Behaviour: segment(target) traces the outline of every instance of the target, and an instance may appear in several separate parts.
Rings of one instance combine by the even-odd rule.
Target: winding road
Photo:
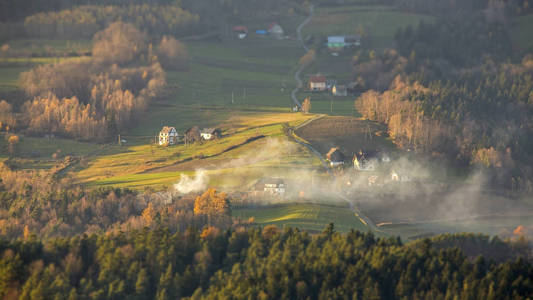
[[[294,78],[297,83],[297,84],[296,88],[292,90],[291,95],[291,97],[294,103],[300,108],[301,108],[301,104],[297,98],[296,95],[298,91],[302,88],[303,84],[302,79],[301,81],[300,75],[304,68],[304,66],[300,66],[294,75]],[[302,37],[301,32],[302,28],[307,25],[310,21],[313,15],[314,11],[314,5],[310,5],[310,11],[309,15],[302,23],[298,25],[297,30],[297,38],[303,48],[306,52],[310,50],[309,49],[305,44]]]
[[[329,174],[335,179],[335,175],[331,169],[329,164],[323,157],[321,153],[317,151],[314,147],[307,142],[302,140],[295,134],[295,130],[309,124],[310,123],[326,116],[327,115],[319,115],[308,120],[296,127],[289,130],[289,138],[290,138],[297,143],[305,147],[319,159]],[[347,202],[357,218],[363,223],[378,232],[379,230],[374,222],[358,209],[350,199],[338,192],[334,192],[337,196]],[[291,97],[295,105],[297,105],[301,110],[301,104],[296,96],[297,92],[304,86],[300,76],[305,66],[300,66],[293,76],[297,84],[296,88],[292,90]],[[306,52],[310,50],[304,43],[301,33],[302,28],[310,22],[313,16],[314,10],[314,6],[311,4],[309,16],[297,27],[297,38],[303,48]]]

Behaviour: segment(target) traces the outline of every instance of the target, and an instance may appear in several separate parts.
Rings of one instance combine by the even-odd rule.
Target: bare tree
[[[96,33],[93,39],[93,57],[99,61],[106,63],[112,63],[125,64],[139,57],[147,48],[145,35],[135,28],[132,24],[119,22],[115,22],[104,30]]]
[[[184,44],[170,36],[164,36],[161,41],[158,47],[157,52],[159,61],[164,68],[170,70],[184,70],[188,68],[189,55],[187,50]]]

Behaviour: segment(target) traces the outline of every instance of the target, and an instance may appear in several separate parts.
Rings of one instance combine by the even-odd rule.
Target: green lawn
[[[261,206],[254,208],[238,208],[232,210],[232,215],[243,219],[247,219],[253,217],[258,225],[265,226],[263,225],[273,224],[279,227],[297,227],[304,230],[321,231],[330,223],[334,223],[336,230],[343,232],[347,232],[351,229],[366,231],[370,230],[369,227],[360,222],[348,206],[336,204],[291,203],[289,204],[276,204]]]

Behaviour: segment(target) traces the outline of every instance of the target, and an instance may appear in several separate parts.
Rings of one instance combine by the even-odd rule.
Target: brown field
[[[385,126],[381,125],[377,123],[359,118],[342,116],[328,116],[314,121],[298,129],[295,133],[310,143],[321,153],[326,154],[331,147],[339,147],[344,154],[349,156],[362,149],[365,150],[393,150],[394,146],[387,135]]]

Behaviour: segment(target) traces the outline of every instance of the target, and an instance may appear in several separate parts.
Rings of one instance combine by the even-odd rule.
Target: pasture
[[[314,232],[320,232],[330,223],[334,223],[336,231],[346,232],[352,229],[364,231],[371,230],[367,226],[360,222],[347,205],[322,203],[276,203],[278,204],[263,205],[252,208],[237,208],[232,210],[232,216],[243,219],[254,218],[256,224],[262,226],[272,224],[281,228],[286,227],[296,227]]]
[[[418,25],[420,21],[429,22],[433,22],[433,17],[425,15],[399,11],[395,8],[391,6],[373,5],[349,5],[343,6],[320,7],[315,11],[315,15],[310,23],[303,31],[304,36],[311,35],[325,40],[328,35],[346,35],[360,33],[361,28],[364,38],[364,42],[362,46],[369,49],[383,49],[392,46],[394,35],[399,28]]]

